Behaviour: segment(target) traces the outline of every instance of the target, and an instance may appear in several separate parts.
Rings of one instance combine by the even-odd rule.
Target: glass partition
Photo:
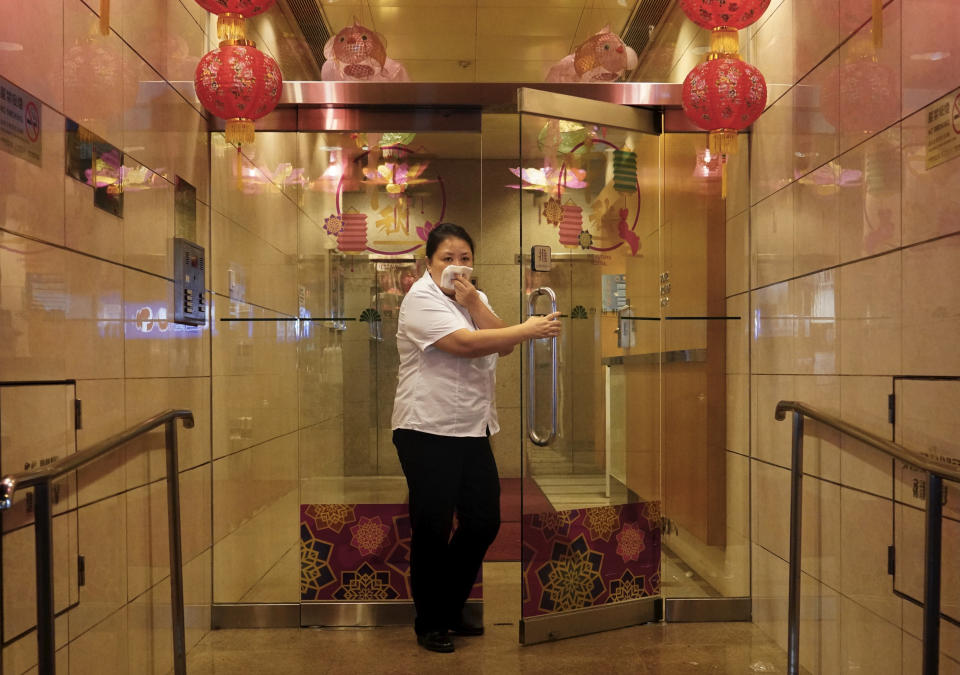
[[[704,134],[651,134],[612,125],[527,113],[487,113],[480,130],[257,133],[257,143],[239,153],[214,133],[211,252],[214,452],[213,483],[213,598],[218,605],[395,602],[410,597],[404,581],[409,527],[404,516],[406,487],[391,439],[390,421],[397,375],[396,322],[401,298],[424,270],[424,244],[431,225],[447,220],[465,226],[476,242],[475,282],[509,324],[526,319],[532,292],[544,286],[553,290],[565,327],[557,348],[556,427],[553,432],[552,345],[537,340],[530,362],[526,346],[498,361],[497,405],[502,431],[491,439],[502,480],[504,525],[487,561],[523,563],[524,619],[591,606],[650,598],[736,597],[749,594],[747,455],[724,440],[749,423],[749,406],[727,407],[727,382],[743,383],[747,307],[723,304],[725,247],[718,163],[707,157]],[[583,563],[571,584],[613,572],[593,569],[596,553],[624,561],[624,568],[584,595],[568,594],[555,559],[536,558],[541,544]],[[551,269],[533,269],[532,246],[550,247]],[[548,295],[535,296],[532,312],[547,312]],[[529,440],[528,421],[538,438],[553,436],[545,445]],[[305,624],[328,622],[305,614]]]

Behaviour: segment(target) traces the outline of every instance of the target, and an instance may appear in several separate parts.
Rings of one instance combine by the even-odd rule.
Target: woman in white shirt
[[[427,270],[403,298],[399,313],[397,339],[400,362],[392,422],[393,438],[408,485],[411,522],[411,587],[417,614],[415,628],[419,644],[431,651],[451,652],[455,649],[449,634],[481,635],[484,627],[466,622],[462,612],[485,555],[499,528],[499,478],[488,437],[499,430],[494,397],[497,356],[509,354],[515,345],[529,339],[557,337],[562,329],[557,314],[530,317],[525,323],[508,326],[492,311],[486,296],[475,288],[465,274],[454,278],[451,289],[440,288],[444,268],[453,265],[473,267],[473,242],[466,230],[456,225],[443,222],[430,231],[426,246]],[[454,513],[459,525],[450,537]]]

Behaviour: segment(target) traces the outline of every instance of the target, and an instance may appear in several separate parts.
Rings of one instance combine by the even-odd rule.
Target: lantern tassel
[[[717,27],[712,30],[710,36],[710,54],[707,59],[718,58],[722,56],[739,57],[739,42],[738,31],[724,27]]]
[[[227,12],[219,15],[217,25],[218,38],[221,42],[241,40],[245,40],[245,19],[241,14],[231,13]]]
[[[721,195],[724,200],[727,196],[727,165],[728,155],[737,153],[738,143],[738,136],[735,130],[722,129],[710,131],[708,137],[708,146],[711,154],[719,157],[721,165]]]
[[[103,35],[109,35],[110,29],[110,20],[109,16],[110,12],[110,0],[100,0],[100,19],[99,23],[100,33]]]
[[[883,8],[883,4],[882,0],[873,0],[873,13],[871,30],[873,41],[873,45],[875,49],[881,49],[883,40],[883,18],[882,14]]]
[[[225,140],[229,143],[236,145],[251,144],[254,142],[254,136],[255,128],[253,120],[245,118],[232,118],[226,121],[225,132]]]

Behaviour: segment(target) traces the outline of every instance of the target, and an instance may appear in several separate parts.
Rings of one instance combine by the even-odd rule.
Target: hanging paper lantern
[[[756,68],[738,59],[721,57],[709,60],[693,69],[685,79],[682,92],[683,108],[688,118],[697,126],[712,132],[711,144],[715,135],[735,139],[735,131],[745,129],[757,119],[765,107],[767,90],[764,77]]]
[[[245,38],[245,31],[244,27],[245,19],[263,13],[274,4],[275,0],[196,0],[199,5],[211,13],[218,15],[218,37],[220,41],[241,40]]]
[[[579,238],[582,227],[582,208],[569,200],[563,207],[563,215],[559,227],[559,240],[562,245],[569,248],[574,248],[580,245]]]
[[[241,40],[242,44],[225,45],[213,50],[202,57],[195,72],[195,84],[197,96],[205,108],[214,115],[227,120],[225,137],[227,142],[237,144],[252,143],[254,135],[254,121],[272,111],[279,101],[282,89],[282,77],[278,66],[275,61],[255,48],[252,43]]]
[[[770,0],[680,0],[680,7],[691,20],[698,25],[709,30],[722,27],[738,30],[747,27],[759,19],[770,4]]]
[[[636,153],[630,150],[614,150],[613,155],[613,180],[614,188],[617,192],[632,193],[636,191],[637,173]]]
[[[359,253],[366,250],[367,242],[367,215],[364,213],[353,211],[341,213],[342,226],[337,236],[338,245],[338,249],[343,252],[352,253]]]
[[[712,154],[721,156],[722,194],[726,196],[726,156],[736,151],[737,131],[744,129],[754,122],[764,110],[767,92],[765,80],[759,70],[737,58],[719,57],[709,60],[693,69],[687,76],[683,85],[682,95],[684,112],[696,126],[709,131],[709,147]]]
[[[737,55],[739,51],[739,40],[737,31],[750,25],[761,17],[769,5],[770,0],[680,0],[680,7],[691,20],[698,25],[711,31],[710,53],[717,55]]]

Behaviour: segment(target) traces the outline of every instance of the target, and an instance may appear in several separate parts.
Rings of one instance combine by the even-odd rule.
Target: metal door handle
[[[536,386],[535,369],[534,365],[535,341],[532,339],[528,341],[528,412],[527,416],[528,436],[535,445],[542,447],[548,445],[557,434],[557,420],[558,391],[557,382],[558,376],[557,337],[540,339],[551,339],[552,383],[552,421],[550,433],[544,437],[537,433],[535,424],[536,408],[535,402]],[[546,295],[550,298],[552,314],[557,311],[556,293],[550,287],[541,287],[532,291],[528,296],[528,317],[535,314],[534,306],[537,296]]]

